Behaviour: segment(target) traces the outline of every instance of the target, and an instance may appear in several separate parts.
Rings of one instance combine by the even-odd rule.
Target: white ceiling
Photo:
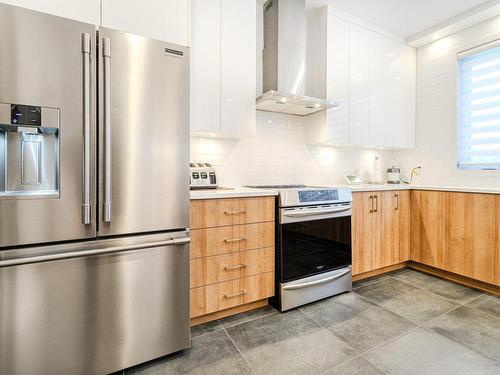
[[[402,37],[407,38],[421,32],[433,27],[449,19],[485,3],[491,3],[491,0],[306,0],[306,8],[308,12],[322,6],[329,5],[341,11],[392,32]]]

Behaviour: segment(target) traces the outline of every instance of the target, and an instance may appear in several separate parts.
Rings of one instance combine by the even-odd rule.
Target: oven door
[[[325,205],[310,207],[301,207],[280,209],[280,221],[279,232],[280,240],[281,270],[280,281],[284,282],[299,279],[304,277],[322,273],[352,265],[351,246],[351,222],[352,208],[351,204],[337,204],[335,205]]]

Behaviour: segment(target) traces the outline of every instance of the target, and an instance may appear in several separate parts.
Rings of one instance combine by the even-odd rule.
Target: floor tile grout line
[[[353,350],[355,353],[359,353],[358,351],[336,335],[336,334],[326,327],[325,327],[318,322],[310,316],[304,312],[299,308],[298,310],[305,318],[310,320],[319,328],[325,329],[330,333],[336,338],[344,344],[349,348]]]
[[[353,286],[353,290],[368,286],[376,284],[388,279],[391,276],[385,276],[385,277],[375,280],[371,281],[373,282],[368,282],[364,284],[362,284],[358,286]]]
[[[415,287],[425,292],[430,293],[437,296],[445,299],[449,301],[463,305],[464,305],[484,295],[484,292],[481,291],[482,294],[473,298],[472,299],[465,302],[459,302],[455,300],[446,297],[438,294],[434,292],[427,290],[412,282],[407,280],[401,280],[391,276],[390,278],[394,279],[394,280],[402,282],[408,285],[414,286]],[[476,290],[478,289],[471,288],[470,289]]]
[[[273,311],[268,314],[260,316],[238,323],[226,327],[219,321],[221,320],[218,320],[220,324],[224,329],[229,328],[235,327],[239,325],[254,321],[258,320],[259,319],[273,315],[279,312],[277,311]]]
[[[415,326],[404,332],[398,335],[388,339],[388,340],[380,343],[369,349],[362,352],[358,355],[330,369],[331,370],[346,363],[359,357],[362,357],[373,365],[378,368],[378,367],[367,359],[364,355],[378,348],[387,344],[416,330],[420,328],[427,328],[424,325],[452,311],[463,306],[456,306],[456,307],[448,311],[433,318],[426,322],[420,324],[416,324],[416,323],[406,318],[405,319],[410,321],[413,324],[415,324]],[[391,310],[385,309],[391,312]],[[385,373],[382,369],[381,371]],[[379,306],[383,308],[385,307]]]
[[[357,293],[358,292],[352,291],[351,292],[355,294],[359,297],[366,302],[373,304],[383,309],[404,319],[413,324],[419,325],[417,323],[398,313],[378,303],[374,300]]]
[[[467,305],[463,305],[462,307],[466,307],[471,309],[485,314],[496,319],[499,319],[500,321],[500,316],[495,315],[488,312],[484,311],[472,306]]]
[[[492,363],[496,365],[500,365],[500,362],[498,362],[488,357],[484,354],[476,351],[465,346],[460,343],[453,340],[447,337],[442,335],[435,331],[427,327],[423,326],[424,327],[420,327],[423,329],[439,336],[447,341],[463,348],[482,357]]]
[[[253,367],[237,345],[224,327],[223,326],[223,330],[232,343],[236,348],[239,353],[245,362],[249,367],[252,373],[252,374],[256,375],[257,373]]]

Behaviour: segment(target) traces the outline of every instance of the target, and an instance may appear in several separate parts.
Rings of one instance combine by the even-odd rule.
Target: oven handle
[[[326,283],[342,277],[346,275],[351,272],[350,268],[338,274],[322,279],[304,283],[298,284],[288,285],[283,287],[284,290],[292,290],[305,288],[317,285]]]
[[[349,206],[348,207],[344,207],[332,209],[318,210],[313,210],[291,211],[283,211],[283,216],[292,217],[296,218],[301,217],[313,216],[326,214],[339,213],[348,211],[352,209],[352,208],[353,207]]]

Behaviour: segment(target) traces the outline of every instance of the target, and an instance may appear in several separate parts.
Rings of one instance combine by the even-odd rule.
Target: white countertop
[[[430,185],[416,185],[400,184],[396,185],[386,184],[362,184],[360,185],[334,185],[337,187],[346,187],[351,188],[353,192],[383,191],[398,190],[424,190],[445,191],[458,192],[479,193],[500,194],[500,187],[478,187],[456,186]],[[234,198],[245,197],[274,196],[278,195],[278,191],[270,189],[256,189],[244,187],[227,187],[216,189],[194,190],[190,191],[191,200],[202,199]]]
[[[231,198],[247,197],[270,196],[274,196],[278,195],[278,190],[256,189],[244,187],[224,187],[222,188],[214,189],[210,189],[190,190],[190,197],[192,200],[201,199],[208,199]]]

